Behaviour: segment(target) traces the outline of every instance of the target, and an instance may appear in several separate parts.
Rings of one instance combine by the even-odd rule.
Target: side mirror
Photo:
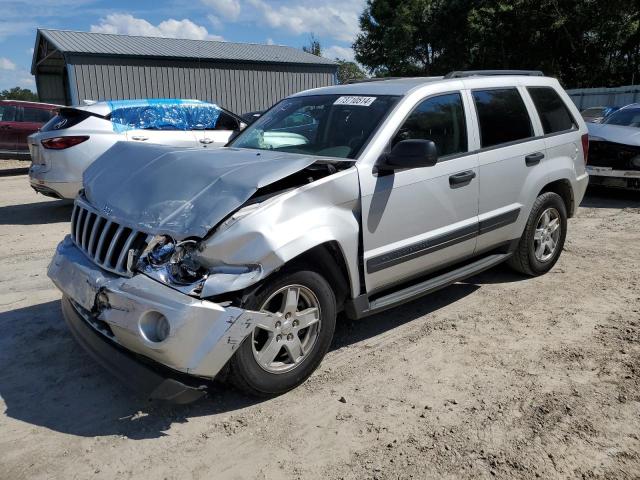
[[[381,171],[392,171],[402,169],[407,169],[434,166],[437,162],[438,157],[437,152],[437,148],[434,142],[430,140],[414,139],[399,141],[392,149],[390,153],[382,155],[375,166]]]

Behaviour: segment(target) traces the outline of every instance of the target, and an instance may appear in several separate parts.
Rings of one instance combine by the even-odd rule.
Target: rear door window
[[[404,140],[413,139],[432,140],[436,145],[439,157],[443,157],[467,151],[467,135],[464,109],[460,93],[452,93],[429,98],[420,103],[412,112],[403,124],[394,138],[392,145]]]
[[[533,130],[530,118],[522,97],[516,88],[499,88],[487,90],[476,90],[472,92],[477,112],[480,129],[481,147],[486,148],[522,140],[533,137]]]
[[[567,107],[558,94],[552,87],[528,87],[527,89],[533,101],[541,121],[543,128],[545,134],[549,134],[566,131],[576,128],[575,122]]]

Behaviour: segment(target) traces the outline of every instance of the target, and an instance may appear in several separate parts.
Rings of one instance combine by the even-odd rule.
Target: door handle
[[[546,156],[541,152],[536,152],[525,157],[525,162],[527,166],[533,166],[539,163]]]
[[[456,188],[462,186],[469,183],[473,179],[476,177],[476,173],[473,171],[466,171],[464,172],[458,173],[449,177],[450,188]]]
[[[214,143],[214,140],[213,140],[209,138],[202,138],[198,140],[200,141],[199,142],[203,144],[209,144]]]
[[[148,140],[148,137],[142,136],[131,136],[132,140],[139,141],[144,141]]]

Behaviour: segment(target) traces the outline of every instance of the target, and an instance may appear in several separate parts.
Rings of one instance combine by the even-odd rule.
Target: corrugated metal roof
[[[154,57],[238,61],[269,63],[310,64],[331,66],[336,64],[331,60],[309,54],[301,50],[286,46],[200,40],[196,40],[95,33],[60,30],[38,29],[38,33],[54,45],[60,52],[68,53]]]

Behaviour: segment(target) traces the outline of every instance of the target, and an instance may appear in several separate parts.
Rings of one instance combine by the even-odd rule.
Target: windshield
[[[400,97],[396,96],[358,96],[336,95],[317,95],[289,98],[284,100],[271,109],[243,131],[229,146],[239,148],[280,151],[352,159],[356,157],[378,126]]]
[[[583,111],[582,114],[584,116],[591,117],[595,117],[600,116],[604,114],[605,108],[603,107],[596,107],[594,108],[590,108]]]
[[[627,109],[623,109],[616,112],[607,117],[603,123],[605,124],[614,125],[636,127],[640,127],[640,108],[631,108]]]

